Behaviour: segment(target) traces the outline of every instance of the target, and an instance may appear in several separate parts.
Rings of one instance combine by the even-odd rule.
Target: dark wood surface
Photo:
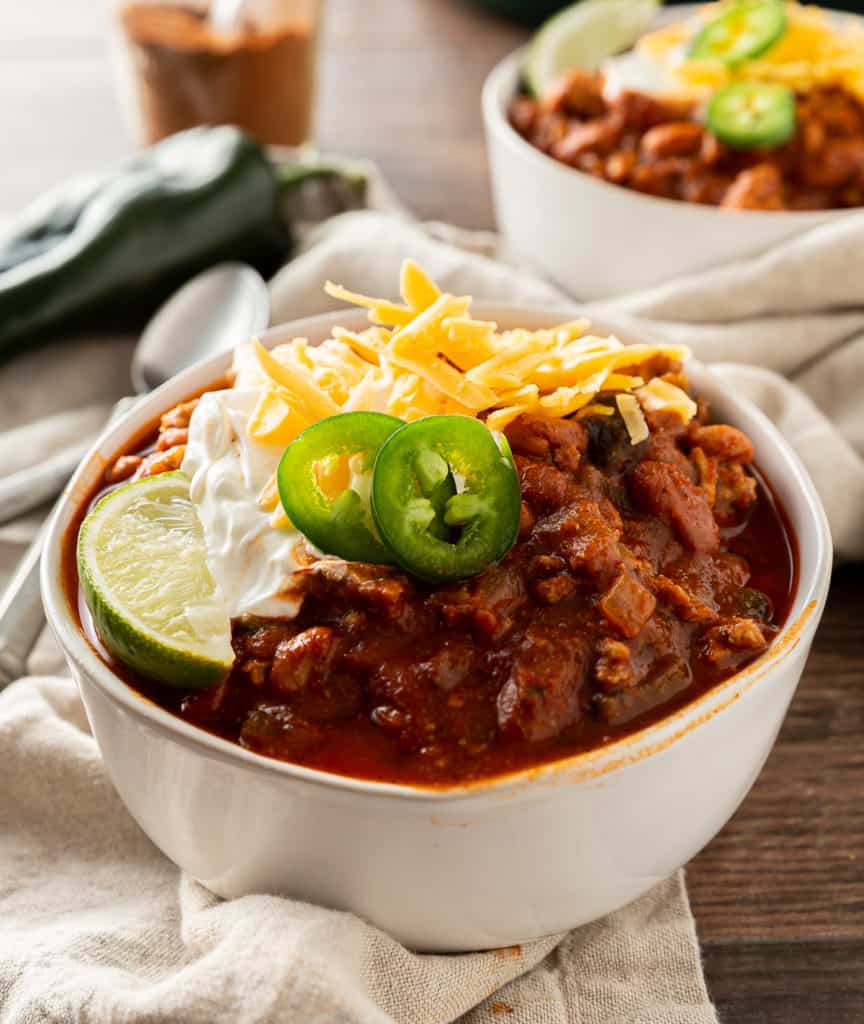
[[[688,869],[689,890],[704,951],[707,981],[725,1024],[862,1024],[864,1014],[864,570],[849,565],[836,571],[828,607],[801,687],[766,768],[735,818]],[[421,217],[448,220],[467,227],[493,227],[479,108],[480,85],[490,66],[525,38],[523,31],[482,14],[457,0],[328,0],[324,44],[318,138],[325,149],[375,158],[405,203]],[[129,147],[111,78],[105,35],[107,0],[31,0],[26,4],[4,3],[0,12],[0,131],[3,159],[0,169],[0,210],[13,208],[50,184],[126,152]]]

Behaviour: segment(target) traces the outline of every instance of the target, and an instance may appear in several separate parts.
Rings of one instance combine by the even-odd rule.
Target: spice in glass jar
[[[299,145],[310,138],[315,85],[315,60],[319,0],[274,0],[265,4],[240,4],[235,22],[226,28],[212,18],[212,5],[145,2],[124,2],[119,9],[119,22],[126,52],[141,141],[147,144],[198,124],[235,123],[263,144]]]

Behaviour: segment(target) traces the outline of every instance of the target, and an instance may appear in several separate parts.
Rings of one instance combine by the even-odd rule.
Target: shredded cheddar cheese
[[[661,378],[654,378],[646,384],[638,388],[635,393],[643,409],[647,411],[658,411],[664,409],[677,413],[683,421],[687,422],[695,416],[697,409],[696,403],[692,400],[688,394],[675,384]]]
[[[787,25],[782,35],[764,54],[731,68],[719,60],[696,59],[685,56],[691,33],[690,26],[686,21],[675,22],[643,36],[635,48],[655,64],[671,64],[673,76],[683,96],[698,100],[735,81],[746,80],[779,83],[801,93],[820,85],[841,85],[864,99],[864,29],[858,20],[811,6],[788,1],[786,5]],[[725,0],[702,7],[697,16],[697,26],[717,17],[729,3]]]
[[[687,423],[696,412],[695,402],[670,380],[655,375],[658,359],[670,366],[683,362],[691,355],[685,346],[639,344],[626,346],[616,338],[589,334],[589,321],[578,319],[550,329],[499,331],[497,323],[471,318],[471,298],[443,293],[418,265],[406,260],[401,273],[402,304],[359,294],[328,282],[327,294],[367,309],[376,323],[361,332],[336,327],[331,338],[314,347],[301,338],[268,351],[257,339],[234,358],[239,386],[253,382],[262,392],[248,425],[249,436],[261,443],[286,447],[311,423],[342,411],[382,410],[407,421],[438,414],[480,415],[492,430],[502,430],[525,412],[552,418],[621,415],[633,445],[649,436],[643,411],[668,410]],[[259,495],[259,506],[271,512],[273,525],[285,525],[274,477]]]

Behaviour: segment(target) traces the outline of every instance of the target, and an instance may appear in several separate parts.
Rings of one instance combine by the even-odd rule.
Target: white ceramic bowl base
[[[789,621],[772,649],[750,667],[670,717],[604,749],[508,778],[444,792],[352,780],[262,758],[192,727],[136,695],[100,660],[79,631],[60,580],[61,542],[79,503],[99,478],[107,460],[158,414],[224,372],[225,358],[194,367],[160,389],[104,435],[76,475],[50,526],[41,575],[46,611],[76,679],[108,773],[130,811],[151,839],[176,863],[220,896],[277,892],[360,914],[410,947],[421,950],[460,951],[508,945],[579,925],[626,904],[686,862],[722,828],[748,791],[767,757],[801,673],[827,595],[832,547],[823,511],[800,463],[757,409],[731,395],[709,373],[694,367],[694,389],[711,399],[718,415],[743,428],[755,442],[760,466],[778,491],[798,535],[800,583]],[[363,317],[350,312],[274,329],[264,336],[269,345],[299,334],[319,342],[336,322],[359,327]],[[547,313],[478,304],[476,313],[506,327],[557,323]]]

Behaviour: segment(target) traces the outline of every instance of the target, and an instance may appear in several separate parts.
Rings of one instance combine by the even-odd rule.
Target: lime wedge
[[[595,71],[606,58],[630,48],[650,26],[660,6],[661,0],[582,0],[563,10],[543,24],[532,39],[523,67],[523,76],[530,91],[540,97],[563,71],[577,67]]]
[[[173,686],[195,689],[208,687],[223,680],[233,664],[230,621],[227,610],[206,564],[203,531],[189,497],[189,481],[181,472],[170,472],[127,484],[102,499],[84,520],[78,537],[77,554],[79,577],[84,597],[103,643],[118,660],[151,679]]]

